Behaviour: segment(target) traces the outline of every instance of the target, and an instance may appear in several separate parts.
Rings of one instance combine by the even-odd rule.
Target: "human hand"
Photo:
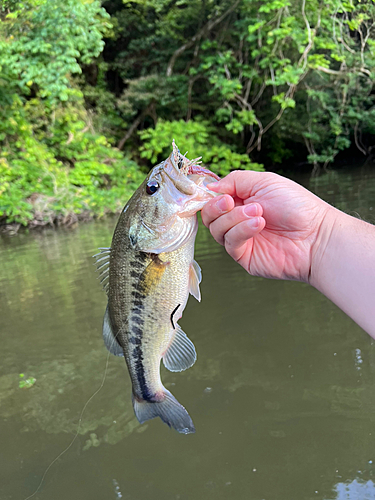
[[[224,246],[230,256],[252,275],[270,278],[298,280],[308,282],[310,278],[312,259],[315,244],[319,238],[319,231],[326,214],[334,208],[298,184],[277,174],[248,171],[234,171],[220,181],[209,185],[212,191],[225,194],[209,201],[202,210],[202,219],[216,241]]]

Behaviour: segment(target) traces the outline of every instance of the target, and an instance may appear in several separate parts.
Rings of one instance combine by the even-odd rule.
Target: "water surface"
[[[195,255],[203,271],[201,305],[191,297],[180,324],[197,347],[198,362],[184,373],[162,372],[165,384],[192,415],[197,431],[195,435],[179,435],[156,419],[140,426],[134,417],[130,397],[130,384],[123,359],[108,356],[101,338],[101,325],[107,299],[96,278],[92,258],[98,246],[110,246],[115,218],[70,228],[1,237],[0,244],[0,353],[0,500],[24,499],[35,491],[47,467],[73,440],[84,405],[105,380],[102,388],[89,402],[82,417],[78,437],[68,451],[51,467],[35,500],[107,500],[119,498],[134,500],[198,500],[202,499],[275,500],[375,500],[374,470],[375,458],[375,352],[372,339],[323,296],[309,286],[300,283],[265,280],[248,276],[211,238],[207,230],[200,226]],[[331,172],[317,179],[303,178],[299,181],[339,208],[373,222],[375,207],[375,175],[369,169],[352,172]],[[18,388],[20,373],[37,378],[34,386],[28,389]]]

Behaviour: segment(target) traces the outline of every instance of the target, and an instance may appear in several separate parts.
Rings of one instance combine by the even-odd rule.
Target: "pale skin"
[[[216,241],[225,246],[227,253],[251,275],[269,278],[296,280],[309,283],[325,295],[375,339],[375,226],[341,212],[293,181],[272,173],[245,171],[234,171],[220,181],[209,185],[210,190],[223,194],[209,201],[202,210],[202,219]]]

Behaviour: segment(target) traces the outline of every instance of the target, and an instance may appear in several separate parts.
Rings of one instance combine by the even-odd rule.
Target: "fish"
[[[135,414],[141,424],[159,416],[163,422],[180,433],[187,434],[195,432],[193,421],[187,411],[162,384],[160,373],[161,358],[165,367],[172,372],[179,372],[189,368],[196,362],[196,351],[193,343],[178,324],[187,303],[190,292],[199,302],[201,298],[199,285],[202,278],[201,270],[194,258],[194,245],[198,227],[197,212],[202,209],[205,203],[216,195],[205,186],[209,183],[219,180],[218,176],[200,164],[199,159],[190,160],[181,154],[173,140],[171,154],[166,160],[155,166],[124,207],[114,232],[110,248],[99,248],[100,252],[95,256],[101,280],[108,297],[108,301],[103,322],[103,336],[105,345],[112,354],[125,357],[132,385],[132,401]]]

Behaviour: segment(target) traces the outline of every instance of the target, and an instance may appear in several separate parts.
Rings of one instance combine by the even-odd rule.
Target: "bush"
[[[61,105],[55,108],[50,115],[38,116],[38,110],[45,110],[39,100],[35,99],[23,107],[22,102],[14,103],[12,116],[4,123],[0,129],[12,130],[12,142],[5,141],[0,158],[0,217],[9,223],[16,222],[26,225],[32,221],[36,224],[45,224],[72,219],[73,214],[80,216],[102,216],[106,213],[119,211],[144,177],[136,164],[110,145],[105,137],[92,131],[84,120],[86,113],[82,105]],[[31,115],[34,121],[34,126],[30,122]]]
[[[170,154],[171,148],[171,139],[174,139],[177,145],[183,149],[182,153],[188,152],[190,158],[195,158],[202,155],[202,161],[208,165],[211,170],[220,176],[225,176],[232,170],[239,169],[264,170],[263,166],[257,163],[251,162],[248,155],[234,152],[230,147],[219,140],[214,134],[214,130],[206,121],[198,122],[191,120],[188,123],[182,120],[176,121],[167,121],[159,120],[154,128],[149,128],[139,133],[142,142],[141,151],[141,156],[150,160],[154,163],[163,159]]]

